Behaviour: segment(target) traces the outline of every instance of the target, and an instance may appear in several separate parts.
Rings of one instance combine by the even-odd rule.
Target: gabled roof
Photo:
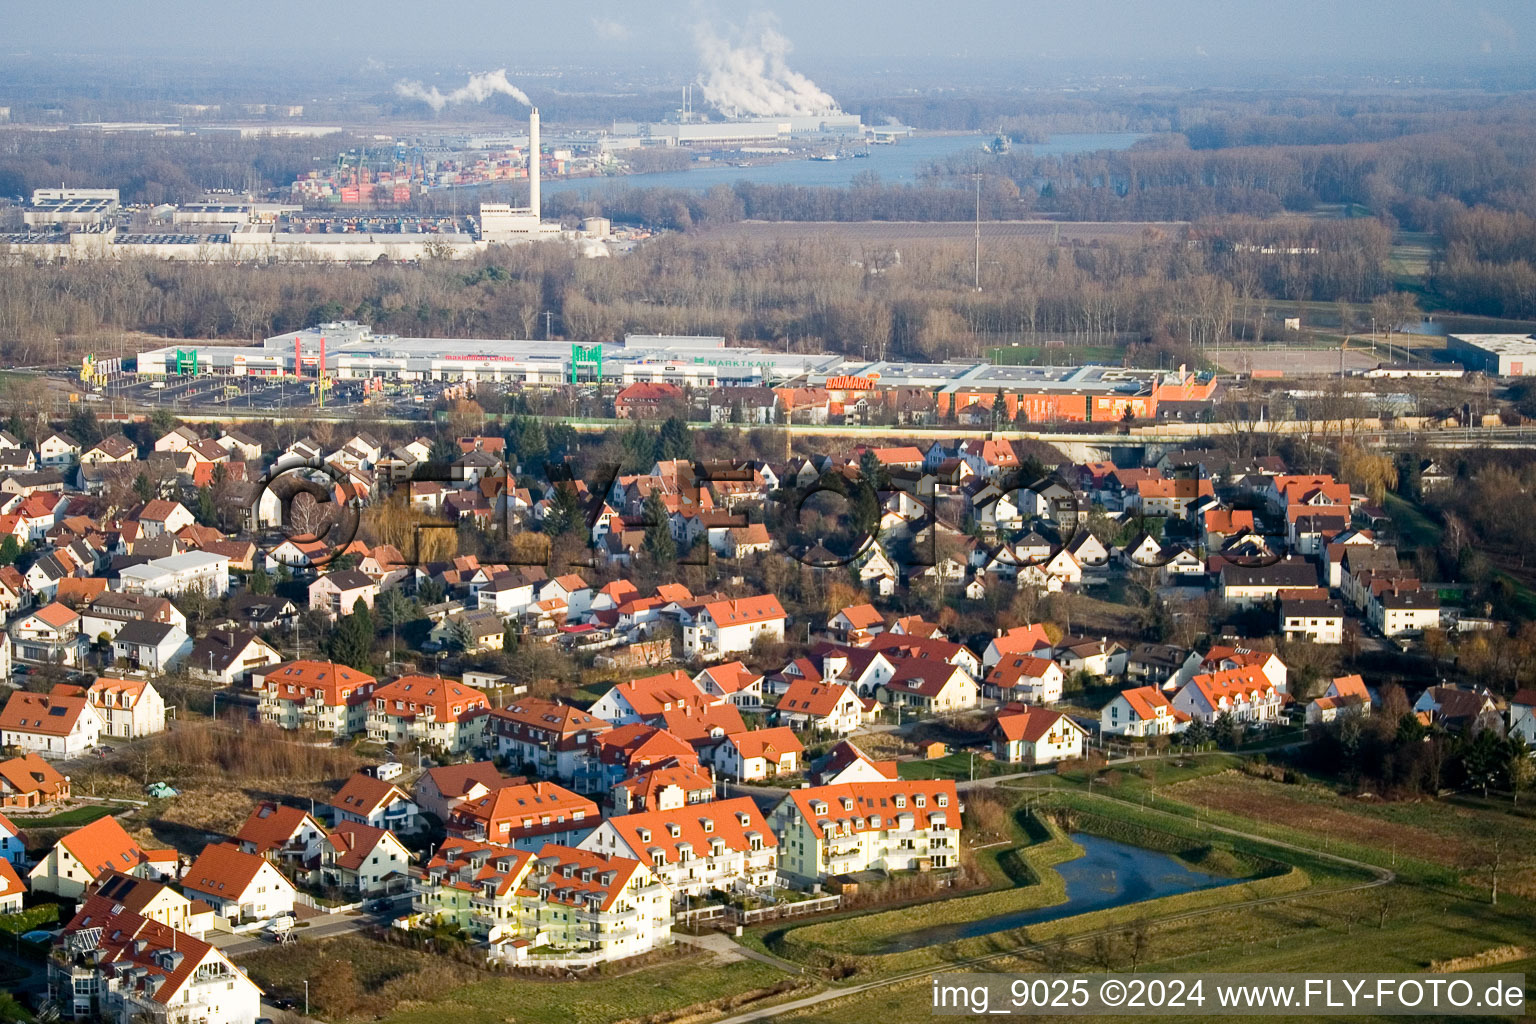
[[[1065,714],[1038,707],[1028,707],[1014,713],[997,715],[994,727],[1006,740],[1036,743],[1063,722],[1067,727],[1083,731],[1074,721]]]
[[[327,843],[335,850],[335,865],[348,870],[359,870],[367,861],[371,853],[381,844],[393,836],[388,830],[361,823],[346,821],[339,823],[326,837]]]
[[[299,660],[285,663],[260,670],[267,693],[274,699],[301,701],[318,695],[327,706],[335,707],[345,704],[355,704],[367,698],[376,683],[375,678],[344,665],[310,660]],[[292,694],[287,691],[290,686],[296,688]]]
[[[699,675],[708,677],[723,693],[732,694],[751,687],[755,683],[761,680],[762,676],[750,670],[741,661],[732,661],[703,669]]]
[[[461,764],[435,766],[428,770],[416,784],[418,787],[429,778],[437,792],[446,799],[462,798],[478,786],[493,790],[513,781],[502,775],[492,761],[483,761]]]
[[[1140,719],[1148,721],[1158,718],[1158,708],[1164,709],[1163,713],[1168,716],[1176,713],[1171,703],[1158,687],[1149,685],[1122,690],[1119,696],[1125,700],[1132,712]]]
[[[789,713],[824,718],[833,714],[839,703],[854,692],[849,687],[836,683],[827,683],[817,680],[803,679],[792,683],[781,698],[777,706],[780,713]]]
[[[81,714],[86,712],[88,701],[84,696],[60,694],[44,694],[20,690],[12,692],[0,714],[0,730],[47,736],[68,736],[75,726]]]
[[[37,753],[28,753],[21,756],[0,761],[0,779],[14,792],[23,794],[37,791],[50,800],[69,784],[67,779]]]
[[[256,853],[260,854],[286,845],[292,837],[307,825],[322,835],[325,830],[321,824],[307,812],[299,808],[263,801],[257,805],[235,836],[238,841],[254,844]]]
[[[213,957],[233,967],[224,956],[208,943],[132,912],[109,897],[96,893],[88,898],[63,930],[65,935],[74,935],[88,930],[98,937],[99,967],[115,971],[124,990],[169,1008],[200,966]]]
[[[357,773],[350,777],[331,801],[331,806],[356,815],[367,817],[397,799],[410,801],[409,795],[390,782],[368,775]]]
[[[1012,628],[990,640],[990,646],[1003,656],[1027,654],[1042,648],[1048,649],[1052,647],[1052,643],[1042,624],[1036,623]]]
[[[773,595],[760,595],[755,597],[717,601],[706,604],[704,610],[719,628],[783,619],[787,616],[777,597]]]
[[[187,889],[237,902],[253,883],[267,861],[258,855],[245,853],[233,843],[207,844],[182,876],[182,884]]]
[[[785,754],[802,754],[805,748],[792,729],[783,726],[745,731],[728,736],[726,741],[734,746],[743,759],[748,759],[761,757],[776,761]]]
[[[109,869],[131,871],[145,861],[175,860],[174,851],[145,851],[122,827],[115,818],[107,816],[80,828],[62,837],[58,843],[96,877]]]

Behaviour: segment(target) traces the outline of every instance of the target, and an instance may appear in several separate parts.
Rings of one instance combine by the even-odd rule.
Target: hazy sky
[[[728,25],[757,10],[772,13],[799,58],[821,64],[839,57],[968,56],[979,59],[1086,58],[1324,58],[1401,59],[1406,71],[1419,62],[1536,55],[1536,0],[960,0],[776,0],[764,3],[693,0],[369,0],[359,3],[266,0],[258,4],[211,0],[71,0],[57,13],[43,17],[35,4],[0,0],[0,53],[134,50],[252,55],[328,51],[351,66],[359,56],[388,60],[448,56],[470,61],[483,57],[514,70],[521,55],[544,64],[564,54],[581,63],[627,55],[652,63],[676,59],[692,49],[692,26],[703,17]]]

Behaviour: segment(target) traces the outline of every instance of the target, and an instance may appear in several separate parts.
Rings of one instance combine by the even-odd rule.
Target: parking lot
[[[223,409],[278,410],[315,407],[318,403],[313,380],[299,381],[289,377],[174,375],[157,378],[125,375],[107,382],[101,393],[110,401],[150,407],[160,406],[193,411],[215,411]],[[327,391],[325,405],[328,409],[361,405],[364,397],[363,381],[336,381]],[[406,404],[411,404],[410,396],[401,396]]]

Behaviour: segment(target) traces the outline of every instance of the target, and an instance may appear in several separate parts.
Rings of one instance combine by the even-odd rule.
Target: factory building
[[[866,130],[859,115],[832,112],[822,114],[736,119],[715,122],[683,119],[665,122],[615,122],[612,132],[615,136],[648,140],[653,144],[673,146],[682,145],[726,146],[789,140],[813,141],[819,138],[851,138],[864,136]]]
[[[1536,335],[1508,334],[1452,334],[1447,337],[1446,351],[1448,356],[1464,366],[1469,371],[1498,376],[1517,376],[1536,375]]]

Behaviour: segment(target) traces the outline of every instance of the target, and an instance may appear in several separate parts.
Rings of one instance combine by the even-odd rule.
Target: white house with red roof
[[[521,766],[530,766],[540,775],[575,783],[579,790],[584,792],[597,783],[593,777],[595,767],[588,755],[596,739],[613,728],[611,723],[581,709],[540,698],[523,697],[490,712],[486,722],[484,739],[516,770]]]
[[[402,834],[413,832],[420,827],[420,808],[404,790],[390,782],[357,772],[347,780],[329,805],[336,823],[353,821]]]
[[[910,709],[920,713],[939,714],[977,707],[980,689],[975,679],[962,666],[943,661],[909,658],[896,663],[896,673],[876,690],[875,696],[882,704]]]
[[[462,801],[454,808],[446,822],[448,833],[480,841],[532,851],[550,842],[574,846],[591,833],[601,820],[599,808],[593,800],[551,782],[540,781],[498,787],[479,797]]]
[[[136,913],[110,896],[98,894],[88,898],[64,928],[55,953],[48,962],[49,989],[62,994],[62,1015],[69,1018],[103,1020],[116,1024],[134,1024],[141,1021],[183,1021],[201,1024],[254,1024],[261,1014],[261,990],[216,947],[202,939]]]
[[[300,808],[263,801],[256,806],[234,837],[242,851],[283,863],[291,864],[300,869],[318,862],[321,845],[327,835],[324,826],[308,812]]]
[[[315,875],[320,885],[367,897],[406,890],[409,885],[410,853],[392,832],[356,822],[342,822],[325,837],[320,847],[319,862]]]
[[[747,668],[740,660],[707,667],[693,677],[693,682],[706,696],[720,697],[741,708],[748,709],[761,709],[763,702],[764,676]]]
[[[772,642],[783,642],[787,616],[775,595],[761,595],[754,597],[707,602],[691,624],[683,627],[683,648],[685,657],[715,660],[731,654],[748,651],[759,638]]]
[[[182,890],[189,898],[202,900],[210,905],[218,915],[237,923],[267,920],[293,912],[295,889],[291,882],[267,858],[244,851],[234,843],[207,844],[181,877]]]
[[[843,608],[829,619],[827,625],[828,630],[838,641],[853,644],[858,644],[874,634],[883,631],[885,627],[883,615],[872,605],[866,603]]]
[[[610,817],[579,846],[585,851],[637,860],[655,873],[676,897],[700,895],[714,889],[730,890],[738,882],[758,889],[777,883],[776,857],[779,851],[778,839],[751,797]]]
[[[1174,708],[1189,714],[1196,720],[1211,724],[1224,714],[1243,724],[1273,724],[1279,720],[1284,696],[1257,666],[1247,666],[1196,675],[1178,690],[1173,700]]]
[[[1000,709],[987,734],[996,760],[1033,765],[1049,764],[1082,756],[1087,736],[1086,731],[1068,715],[1035,706],[1010,705]]]
[[[61,759],[76,757],[97,745],[103,725],[102,716],[77,687],[65,687],[62,691],[43,694],[21,690],[13,691],[0,711],[0,741],[5,747]]]
[[[90,704],[95,708],[103,723],[102,733],[107,736],[126,738],[141,737],[164,731],[166,722],[166,707],[164,699],[148,679],[122,679],[103,676],[95,680],[86,692]]]
[[[1326,724],[1341,718],[1370,715],[1372,707],[1372,697],[1361,676],[1356,674],[1332,679],[1324,694],[1307,704],[1305,711],[1305,721],[1307,725]],[[1517,702],[1525,691],[1518,692],[1511,704],[1512,732]]]
[[[1005,658],[994,665],[982,682],[982,697],[1004,701],[1020,701],[1037,704],[1049,704],[1060,700],[1063,694],[1065,674],[1059,665],[1049,657],[1024,654]]]
[[[989,670],[1005,657],[1026,655],[1043,649],[1047,654],[1052,646],[1052,642],[1041,624],[1036,623],[1015,627],[1006,631],[1001,631],[989,641],[981,660],[982,670]]]
[[[750,730],[730,734],[713,749],[712,763],[723,776],[743,782],[751,782],[794,774],[800,770],[804,747],[792,728],[780,727]]]
[[[839,736],[850,734],[859,728],[863,720],[863,703],[852,687],[833,682],[817,681],[802,679],[791,684],[776,706],[778,720],[785,725],[804,730],[824,732]]]
[[[371,740],[388,744],[415,742],[454,753],[462,753],[479,741],[490,702],[484,693],[461,682],[436,676],[407,675],[375,689],[371,695],[368,716],[368,735]]]
[[[475,800],[503,786],[512,784],[514,780],[503,775],[491,760],[460,764],[442,765],[427,769],[412,785],[411,796],[422,811],[446,822],[455,808],[465,801]]]
[[[20,828],[2,814],[0,814],[0,860],[21,867],[27,863],[26,838]]]
[[[142,878],[176,878],[179,866],[176,850],[144,849],[109,815],[66,834],[31,869],[28,876],[32,890],[70,899],[78,898],[90,884],[107,872],[116,871]]]
[[[374,676],[331,662],[300,660],[254,670],[251,678],[259,699],[258,709],[262,721],[287,729],[327,732],[339,737],[355,735],[367,730],[370,701],[377,684]]]
[[[780,846],[779,872],[795,884],[810,884],[831,876],[870,870],[895,871],[945,869],[959,866],[962,808],[953,780],[901,780],[809,787],[793,790],[775,806],[769,817]]]
[[[843,740],[810,766],[809,776],[813,785],[833,785],[845,783],[890,781],[898,778],[897,761],[876,761],[850,741]]]
[[[616,815],[653,810],[669,810],[692,804],[707,803],[714,799],[714,778],[708,768],[692,763],[672,763],[652,768],[643,769],[613,786],[608,798],[609,812]]]
[[[76,666],[82,662],[86,641],[79,631],[81,619],[78,613],[65,605],[55,602],[16,619],[9,628],[15,660],[35,664],[66,666]]]
[[[591,715],[617,725],[639,722],[685,706],[700,708],[725,702],[724,696],[710,696],[683,670],[678,669],[615,685],[589,708]]]
[[[1100,731],[1107,735],[1118,735],[1140,738],[1170,735],[1184,730],[1192,719],[1190,714],[1175,707],[1159,686],[1149,685],[1122,690],[1100,711]]]
[[[16,913],[22,910],[27,887],[10,860],[0,858],[0,914]],[[5,820],[0,815],[0,821]]]

